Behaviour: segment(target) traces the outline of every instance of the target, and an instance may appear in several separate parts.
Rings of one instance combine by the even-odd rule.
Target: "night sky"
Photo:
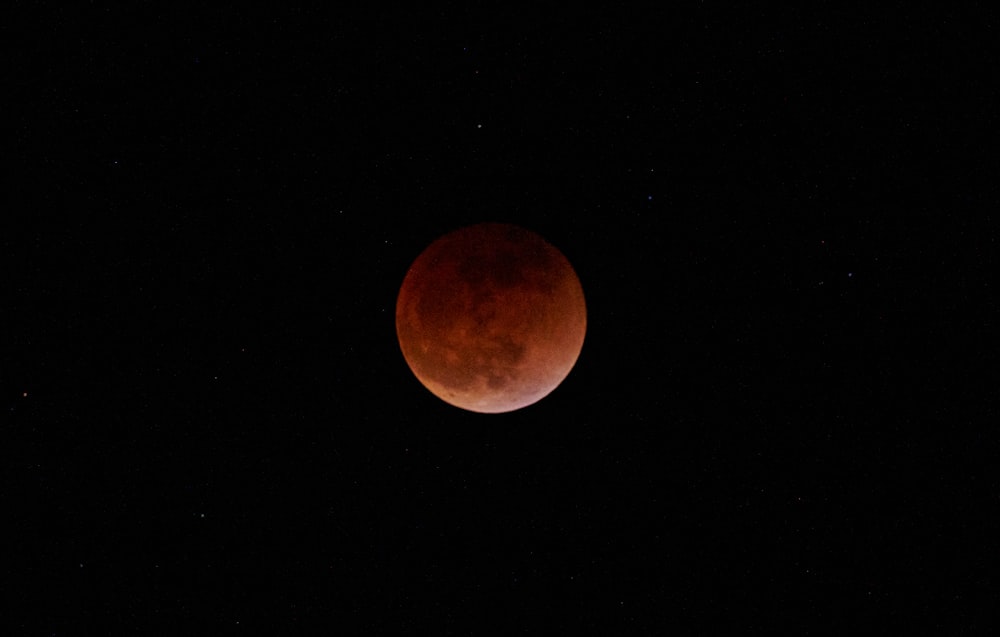
[[[3,635],[722,634],[990,633],[997,623],[1000,463],[995,372],[997,157],[985,144],[996,125],[996,91],[986,53],[996,18],[900,5],[860,14],[823,2],[824,10],[736,10],[724,3],[690,3],[663,9],[534,11],[268,9],[213,3],[192,12],[171,5],[18,4],[5,20],[7,168],[0,226],[0,471],[0,622]],[[396,294],[410,264],[430,242],[453,229],[484,221],[514,223],[538,233],[566,254],[581,279],[589,313],[586,342],[570,377],[542,402],[513,413],[486,416],[452,408],[421,387],[401,356],[394,325]]]

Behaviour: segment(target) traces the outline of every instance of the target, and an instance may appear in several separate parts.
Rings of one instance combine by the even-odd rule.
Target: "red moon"
[[[586,330],[586,310],[581,284],[566,256],[538,235],[515,225],[496,223],[483,223],[456,230],[434,241],[414,262],[403,280],[396,306],[397,335],[404,358],[419,381],[436,396],[456,407],[479,413],[503,413],[529,406],[549,394],[566,378],[580,354]]]

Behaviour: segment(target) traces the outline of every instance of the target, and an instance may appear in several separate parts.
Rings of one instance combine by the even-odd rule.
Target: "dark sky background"
[[[4,635],[439,634],[852,634],[860,630],[986,634],[996,623],[1000,487],[995,375],[996,155],[984,145],[996,125],[996,96],[986,52],[996,18],[892,4],[862,15],[830,3],[821,11],[740,9],[717,3],[690,3],[659,10],[410,11],[267,8],[212,3],[196,11],[152,4],[31,7],[19,2],[6,26],[9,184],[0,229],[3,340],[0,345],[3,558],[0,569]],[[436,399],[414,379],[399,351],[394,325],[395,296],[411,261],[436,237],[480,220],[516,223],[537,232],[564,252],[579,273],[588,304],[588,335],[575,369],[550,397],[519,412],[489,416],[463,412]]]

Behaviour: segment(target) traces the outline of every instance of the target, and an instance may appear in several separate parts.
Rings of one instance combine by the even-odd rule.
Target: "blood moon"
[[[517,226],[499,223],[483,223],[456,230],[437,239],[418,256],[403,279],[396,306],[396,330],[403,356],[418,380],[437,397],[459,408],[482,413],[509,412],[533,404],[552,392],[567,376],[579,357],[586,330],[586,309],[581,284],[567,257],[537,234]]]

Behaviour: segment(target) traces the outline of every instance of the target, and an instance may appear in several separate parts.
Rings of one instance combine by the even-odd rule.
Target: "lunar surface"
[[[396,308],[396,330],[403,356],[418,380],[437,397],[459,408],[482,413],[509,412],[533,404],[552,392],[567,376],[579,357],[586,330],[586,310],[581,283],[569,262],[560,251],[533,232],[509,224],[483,223],[454,231],[433,242],[412,264],[401,285]]]

